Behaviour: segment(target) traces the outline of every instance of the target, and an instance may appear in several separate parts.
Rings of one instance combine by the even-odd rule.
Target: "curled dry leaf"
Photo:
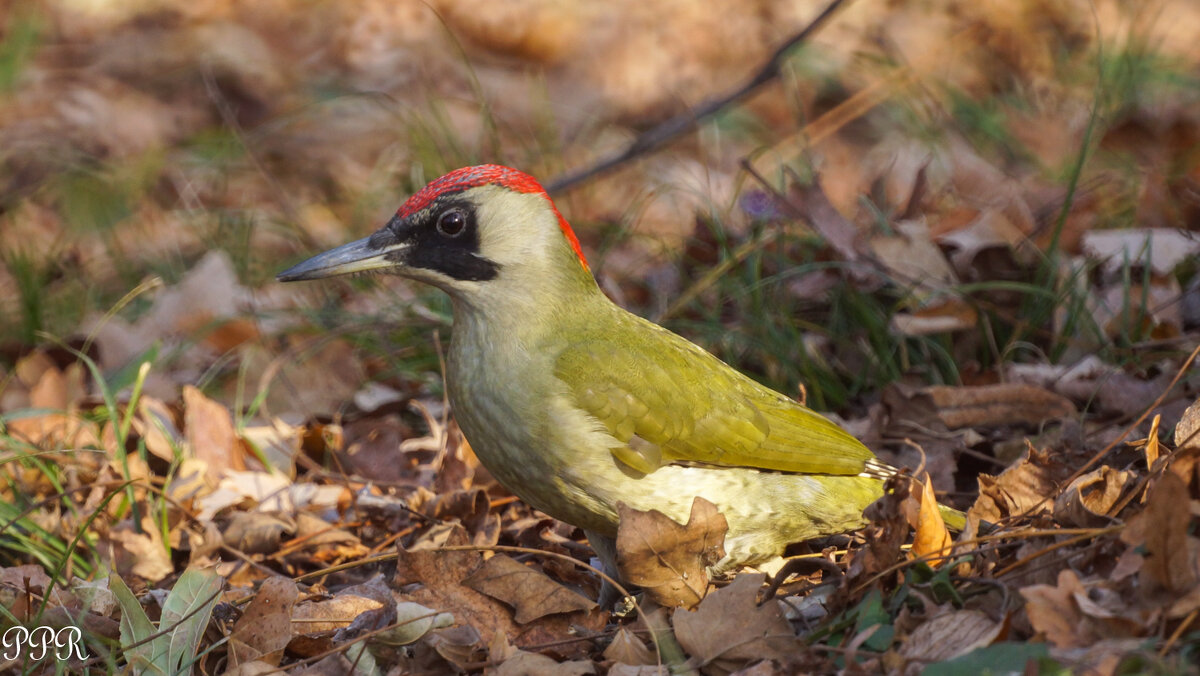
[[[939,509],[929,476],[927,473],[923,482],[918,483],[921,487],[918,516],[915,523],[910,523],[915,529],[914,540],[910,552],[913,557],[918,558],[939,554],[946,558],[950,553],[950,547],[953,542]],[[936,568],[948,559],[939,557],[928,560],[929,565]]]
[[[236,664],[259,660],[275,665],[279,664],[284,649],[292,637],[292,613],[299,591],[295,582],[285,577],[277,576],[266,579],[259,588],[258,592],[236,624],[230,637],[231,661]]]
[[[1055,520],[1067,526],[1082,527],[1098,527],[1108,524],[1115,515],[1113,512],[1123,494],[1136,480],[1136,474],[1130,471],[1116,470],[1109,466],[1105,465],[1076,479],[1057,498],[1054,505],[1054,514]]]
[[[672,617],[678,641],[685,651],[700,661],[706,674],[729,674],[754,661],[766,659],[785,659],[796,651],[797,640],[779,602],[772,599],[759,606],[757,602],[758,593],[765,579],[764,574],[745,574],[737,576],[731,584],[710,594],[694,611],[677,608]]]
[[[909,528],[906,517],[905,503],[910,499],[911,476],[898,474],[885,480],[883,495],[864,509],[864,516],[870,523],[863,532],[867,544],[862,548],[854,551],[847,574],[848,579],[856,581],[870,579],[899,560],[901,548],[908,536]]]
[[[932,386],[924,389],[933,399],[938,409],[938,414],[947,427],[952,429],[1019,424],[1024,425],[1036,425],[1045,421],[1076,415],[1075,406],[1064,397],[1039,387],[1022,384],[1005,383],[994,385],[971,387]]]
[[[172,409],[162,401],[144,394],[138,401],[138,415],[132,419],[132,428],[142,437],[149,452],[165,462],[175,461],[176,451],[183,446],[183,437],[177,426],[177,417]]]
[[[700,497],[695,497],[687,525],[681,525],[657,510],[639,511],[619,502],[618,511],[620,519],[617,538],[617,564],[623,578],[644,588],[648,596],[657,603],[666,607],[693,607],[704,598],[708,587],[707,568],[725,556],[723,542],[728,526],[724,515],[720,514],[714,504]]]
[[[343,589],[331,597],[321,597],[304,601],[296,605],[291,615],[292,621],[298,623],[296,628],[300,633],[311,635],[345,630],[353,626],[351,637],[363,632],[382,628],[392,623],[396,616],[396,602],[379,575],[366,582]]]
[[[478,631],[474,627],[467,625],[462,625],[433,631],[420,642],[424,645],[431,647],[440,659],[458,667],[461,671],[466,671],[469,664],[482,661],[485,656],[483,652],[484,648],[482,639]]]
[[[265,554],[277,551],[284,534],[294,533],[296,529],[295,521],[285,515],[262,512],[236,512],[222,533],[225,544],[247,554]]]
[[[448,613],[441,613],[422,605],[410,602],[396,603],[396,627],[380,635],[380,639],[390,644],[397,645],[407,645],[415,642],[432,630],[453,626],[454,617]]]
[[[596,603],[554,581],[540,571],[518,562],[507,556],[497,555],[489,559],[469,576],[463,580],[463,584],[475,590],[504,602],[515,609],[515,621],[522,625],[547,615],[580,611],[590,611],[598,607]]]
[[[1058,487],[1071,473],[1071,467],[1066,464],[1050,450],[1039,450],[1030,446],[1023,457],[1015,464],[997,476],[982,474],[978,477],[980,494],[970,512],[975,517],[995,523],[1003,519],[1050,509],[1053,504],[1052,499]]]
[[[336,527],[312,513],[302,511],[295,514],[295,543],[300,547],[299,551],[314,561],[328,564],[365,557],[370,553],[370,549],[363,544],[357,535],[348,530]]]
[[[1175,427],[1174,436],[1174,442],[1178,450],[1189,449],[1200,449],[1200,399],[1196,399],[1187,409]]]

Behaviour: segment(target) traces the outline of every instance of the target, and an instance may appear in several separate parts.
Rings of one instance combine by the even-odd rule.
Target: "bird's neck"
[[[606,312],[612,304],[600,289],[590,271],[583,267],[571,252],[570,257],[540,265],[533,259],[515,269],[503,268],[497,278],[470,289],[447,289],[452,298],[455,332],[481,332],[496,338],[534,340],[550,332],[558,331]]]

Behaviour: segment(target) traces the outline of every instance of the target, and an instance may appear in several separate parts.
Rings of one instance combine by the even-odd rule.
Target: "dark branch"
[[[742,99],[763,85],[779,76],[785,56],[792,48],[805,41],[826,24],[847,0],[835,0],[802,30],[778,47],[769,59],[752,78],[735,90],[722,97],[710,100],[668,119],[637,137],[630,146],[620,153],[600,161],[593,165],[557,178],[547,183],[547,191],[552,194],[561,193],[593,177],[606,173],[631,160],[654,150],[731,104]]]

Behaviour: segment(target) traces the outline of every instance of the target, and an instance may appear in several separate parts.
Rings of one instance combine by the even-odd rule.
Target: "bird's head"
[[[411,196],[382,228],[368,237],[329,250],[279,273],[279,281],[307,280],[368,271],[396,274],[432,284],[467,302],[496,295],[500,291],[519,294],[560,285],[583,288],[595,284],[576,237],[543,188],[531,175],[501,165],[483,165],[459,169],[436,179]]]

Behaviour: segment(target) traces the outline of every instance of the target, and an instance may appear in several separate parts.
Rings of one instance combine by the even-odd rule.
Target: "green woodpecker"
[[[619,501],[639,510],[657,509],[680,523],[686,522],[696,495],[713,502],[727,518],[726,557],[713,567],[713,574],[778,558],[787,544],[863,526],[863,508],[882,495],[882,480],[894,472],[854,437],[823,416],[741,374],[695,344],[614,304],[598,287],[574,234],[541,185],[530,175],[499,165],[462,168],[433,181],[409,198],[384,227],[368,237],[322,253],[279,274],[280,281],[307,280],[363,271],[389,272],[439,287],[452,298],[454,324],[447,359],[447,388],[454,415],[481,462],[508,489],[539,510],[583,529],[607,568],[613,569]],[[943,509],[953,526],[961,527],[962,514]]]

